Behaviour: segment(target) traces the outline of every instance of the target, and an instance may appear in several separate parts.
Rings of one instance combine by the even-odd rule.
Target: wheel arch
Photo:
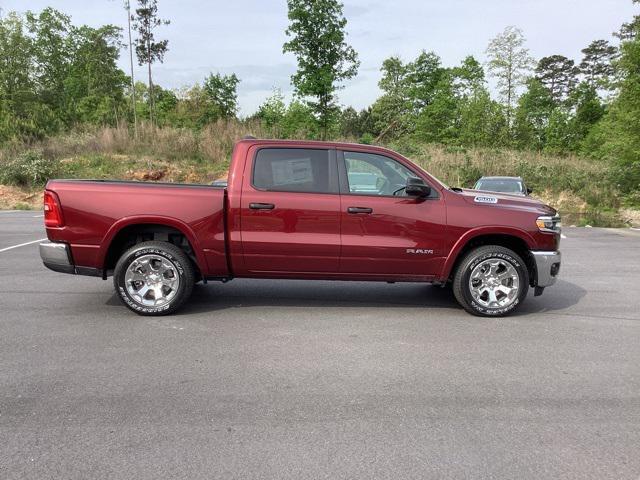
[[[106,278],[108,272],[113,269],[121,253],[133,245],[148,240],[160,240],[172,242],[185,251],[193,263],[198,274],[202,275],[205,269],[206,262],[196,236],[188,224],[172,217],[144,216],[122,218],[112,225],[103,239],[98,254],[98,263],[103,266],[103,277]],[[180,237],[184,238],[183,242]]]
[[[530,252],[534,247],[535,243],[532,237],[526,232],[515,228],[505,230],[503,226],[498,230],[488,228],[483,228],[471,230],[461,237],[454,245],[443,266],[441,277],[444,281],[448,281],[454,273],[459,263],[468,251],[483,245],[498,245],[511,249],[520,256],[525,263],[529,273],[530,284],[532,287],[536,275],[535,264],[531,256]]]

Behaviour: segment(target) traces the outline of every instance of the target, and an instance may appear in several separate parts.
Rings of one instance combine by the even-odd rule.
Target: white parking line
[[[42,238],[44,239],[40,239],[20,244],[4,248],[5,249],[0,249],[0,253],[17,248],[40,242],[47,240],[47,238]]]

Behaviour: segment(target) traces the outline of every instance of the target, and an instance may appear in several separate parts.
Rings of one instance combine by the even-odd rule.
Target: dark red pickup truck
[[[555,210],[534,199],[448,187],[404,157],[392,151],[372,146],[322,142],[251,140],[238,141],[233,153],[227,185],[188,185],[110,181],[52,180],[47,184],[44,197],[45,223],[49,241],[39,245],[44,264],[54,271],[106,278],[113,274],[116,292],[128,308],[144,316],[174,313],[188,298],[196,281],[227,281],[236,277],[253,278],[324,279],[399,282],[428,282],[444,286],[450,284],[457,300],[469,313],[499,317],[515,310],[533,286],[536,296],[555,282],[560,266],[560,220]]]

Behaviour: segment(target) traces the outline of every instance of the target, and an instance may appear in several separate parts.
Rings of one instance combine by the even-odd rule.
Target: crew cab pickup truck
[[[451,287],[459,304],[470,313],[482,316],[502,316],[514,311],[524,300],[531,286],[537,295],[555,282],[560,266],[560,219],[555,210],[532,198],[450,188],[398,153],[379,147],[338,143],[245,139],[235,145],[226,184],[206,185],[76,180],[49,180],[44,193],[45,224],[48,240],[39,246],[43,263],[53,271],[113,279],[117,294],[127,308],[141,315],[170,315],[186,302],[196,282],[241,278],[425,282]]]

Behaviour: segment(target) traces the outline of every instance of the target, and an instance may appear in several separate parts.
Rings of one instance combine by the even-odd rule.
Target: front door
[[[446,220],[444,203],[438,190],[433,187],[431,196],[423,199],[407,196],[403,190],[409,176],[418,177],[422,175],[411,170],[409,165],[384,155],[352,151],[345,151],[338,154],[341,185],[341,212],[342,250],[340,272],[346,274],[354,274],[373,277],[399,277],[424,279],[438,274],[444,258],[443,248]]]
[[[335,150],[316,148],[281,148],[257,147],[248,153],[253,160],[245,169],[241,202],[241,237],[245,269],[251,273],[285,275],[289,272],[298,272],[306,274],[338,273],[340,252],[340,202],[336,156]]]

